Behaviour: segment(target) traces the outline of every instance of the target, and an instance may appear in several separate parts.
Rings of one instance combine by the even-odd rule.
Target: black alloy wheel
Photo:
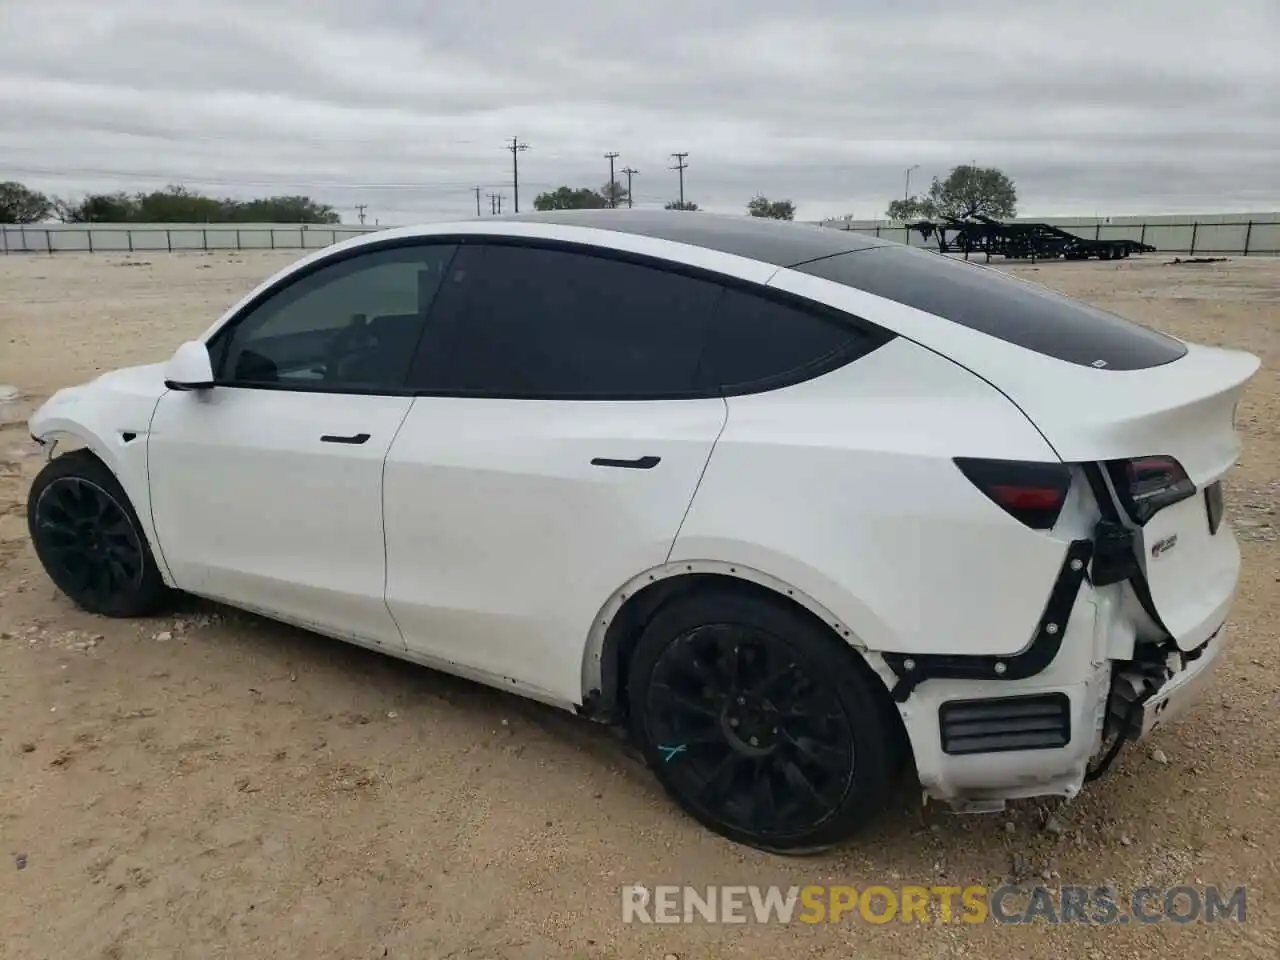
[[[82,609],[110,616],[125,617],[149,613],[166,590],[126,495],[113,475],[99,460],[82,450],[52,460],[35,479],[28,500],[28,528],[39,559],[53,583]]]
[[[768,833],[793,833],[812,829],[834,814],[853,780],[854,748],[849,720],[829,684],[819,683],[795,662],[795,655],[779,637],[731,624],[700,626],[672,641],[654,666],[646,708],[650,732],[677,782],[690,800],[732,828]]]
[[[631,679],[633,723],[657,776],[678,802],[699,821],[731,839],[776,852],[802,852],[824,848],[843,838],[876,798],[886,777],[887,736],[869,679],[849,659],[857,655],[795,613],[754,597],[733,596],[732,605],[702,619],[655,640],[654,626],[663,629],[661,612],[642,637]]]

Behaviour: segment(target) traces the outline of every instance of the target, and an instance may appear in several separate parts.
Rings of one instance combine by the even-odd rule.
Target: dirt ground
[[[1280,948],[1280,912],[1274,905],[1280,820],[1280,657],[1280,555],[1275,512],[1280,496],[1280,259],[1173,265],[1160,255],[1127,261],[1014,266],[1013,271],[1193,340],[1247,348],[1265,363],[1242,408],[1247,449],[1227,488],[1245,557],[1244,581],[1230,630],[1232,646],[1206,700],[1070,804],[1027,802],[1000,816],[956,817],[904,795],[862,841],[820,859],[794,860],[759,854],[712,837],[680,813],[606,731],[550,709],[256,618],[201,605],[149,622],[113,622],[77,612],[50,586],[28,545],[23,508],[27,487],[40,464],[25,433],[25,417],[49,392],[117,366],[162,359],[259,280],[298,256],[284,253],[0,257],[0,383],[18,387],[19,399],[0,402],[0,900],[0,956],[76,960],[137,957],[474,958],[946,958],[1276,957]],[[1032,883],[1114,885],[1122,898],[1141,885],[1247,886],[1246,922],[1113,926],[873,925],[857,917],[827,925],[624,925],[619,891],[622,884],[999,884],[1012,876]]]

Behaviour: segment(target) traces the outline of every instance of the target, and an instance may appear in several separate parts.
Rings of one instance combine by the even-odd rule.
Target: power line
[[[99,133],[143,139],[163,140],[169,143],[225,143],[227,136],[236,136],[255,143],[280,143],[281,133],[274,129],[262,130],[228,127],[226,133],[219,134],[172,128],[162,129],[97,121],[89,123],[59,124],[51,129],[72,131],[76,133]],[[288,146],[325,147],[344,146],[395,147],[403,155],[417,159],[413,153],[405,154],[400,147],[407,135],[404,131],[392,130],[381,136],[351,136],[344,132],[340,137],[301,133],[288,133]],[[438,136],[433,133],[430,137],[431,146],[481,146],[489,141],[473,138]],[[567,162],[580,162],[582,158],[577,152],[540,153],[540,157]],[[20,133],[19,125],[0,121],[0,133],[10,129]],[[459,159],[475,159],[471,151],[467,151]]]
[[[670,168],[679,171],[679,204],[682,209],[684,206],[684,179],[683,174],[688,165],[685,161],[689,154],[686,151],[669,155],[677,161],[676,165]]]
[[[604,157],[608,159],[610,168],[608,201],[611,208],[616,207],[616,190],[614,168],[614,162],[620,155],[617,151],[605,153]]]
[[[632,180],[633,176],[638,175],[639,171],[631,168],[628,166],[621,171],[627,178],[627,194],[628,208],[632,208],[633,204],[632,187]]]
[[[177,127],[158,128],[153,126],[94,120],[69,124],[55,124],[56,127],[82,133],[102,133],[147,139],[161,139],[171,141],[223,142],[229,134],[256,141],[278,141],[282,134],[274,127],[257,129],[228,125],[225,133],[211,133]],[[290,143],[304,143],[385,144],[404,137],[404,131],[392,130],[381,136],[352,136],[344,132],[341,137],[337,137],[291,132],[287,136]],[[438,145],[480,146],[492,141],[470,137],[451,137],[431,133],[430,144]]]
[[[356,180],[322,179],[298,179],[287,177],[272,179],[199,174],[188,172],[80,167],[12,166],[6,164],[5,169],[14,175],[46,177],[60,179],[90,178],[116,180],[141,180],[231,187],[298,188],[320,188],[430,192],[450,192],[474,187],[472,182],[456,180],[423,180],[404,182],[372,182]],[[548,181],[526,184],[540,188],[553,188],[559,185]]]
[[[512,153],[513,163],[513,184],[514,206],[515,212],[519,213],[518,172],[518,164],[517,160],[519,152],[525,151],[529,149],[528,144],[520,143],[517,137],[513,137],[510,144],[506,148]]]

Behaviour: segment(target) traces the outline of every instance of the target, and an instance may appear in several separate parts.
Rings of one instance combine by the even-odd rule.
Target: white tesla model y
[[[1219,657],[1241,558],[1223,509],[1222,478],[1239,455],[1233,408],[1259,361],[1249,354],[1185,343],[994,270],[850,232],[698,213],[607,210],[515,216],[375,232],[315,253],[269,278],[166,362],[116,371],[54,394],[29,422],[36,440],[71,452],[52,456],[29,492],[29,530],[48,576],[82,608],[115,617],[151,612],[170,590],[187,591],[627,727],[673,799],[713,831],[768,850],[796,851],[832,845],[869,817],[895,770],[914,771],[927,795],[969,810],[997,809],[1007,798],[1075,794],[1116,752],[1195,699]]]

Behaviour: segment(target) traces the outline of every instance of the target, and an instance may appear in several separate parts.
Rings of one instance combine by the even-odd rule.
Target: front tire
[[[718,835],[768,852],[798,854],[822,851],[849,837],[883,801],[890,777],[893,732],[888,728],[877,679],[857,659],[857,655],[824,626],[776,601],[732,591],[715,591],[675,600],[659,610],[638,640],[627,682],[632,733],[665,790],[690,815]]]
[[[48,576],[76,605],[89,612],[116,618],[140,617],[154,612],[169,595],[128,497],[110,470],[89,451],[77,450],[50,461],[34,479],[27,502],[28,529],[38,557]]]

